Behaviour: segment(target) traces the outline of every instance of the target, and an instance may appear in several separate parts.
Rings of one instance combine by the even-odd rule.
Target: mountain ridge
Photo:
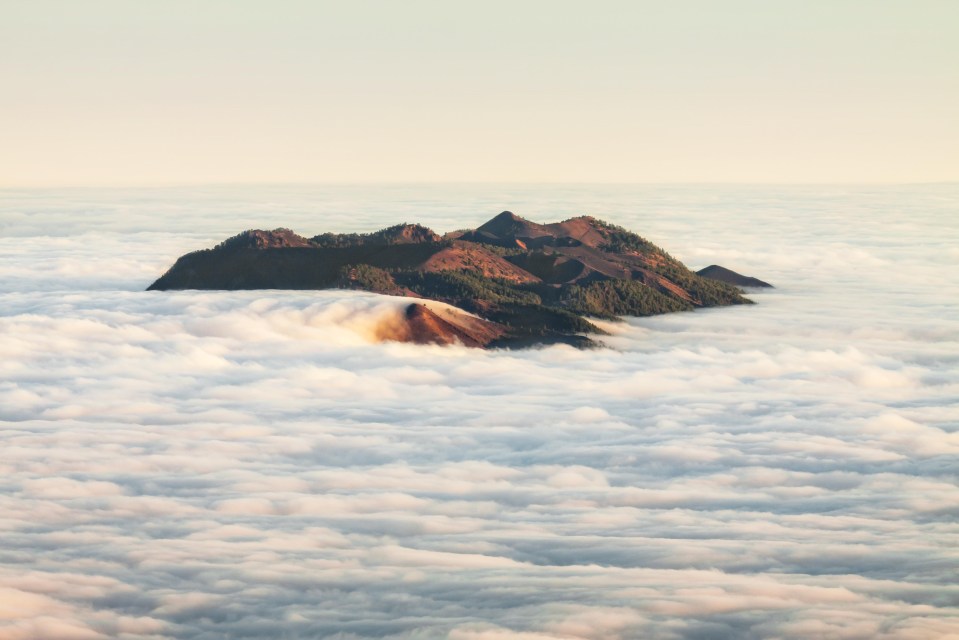
[[[231,237],[214,247],[184,254],[148,290],[191,289],[314,289],[343,288],[437,300],[479,316],[487,324],[473,336],[453,321],[410,306],[405,341],[486,347],[523,346],[561,342],[582,346],[594,344],[590,336],[604,333],[588,317],[614,320],[623,315],[642,316],[708,307],[751,303],[736,286],[698,275],[653,243],[632,232],[587,215],[552,223],[536,223],[505,210],[479,227],[441,236],[424,225],[403,223],[370,233],[320,234],[309,239],[288,229],[248,230]]]

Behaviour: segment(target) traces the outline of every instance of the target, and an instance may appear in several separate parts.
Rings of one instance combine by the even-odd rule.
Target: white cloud
[[[832,219],[814,197],[802,201],[803,222],[763,225],[763,204],[750,200],[750,217],[711,216],[712,199],[662,192],[657,206],[593,192],[605,218],[642,230],[682,258],[715,256],[781,287],[755,296],[758,305],[609,323],[608,348],[584,351],[559,347],[517,353],[373,343],[377,323],[397,312],[403,301],[347,292],[142,292],[142,288],[178,254],[249,226],[292,226],[308,233],[351,226],[347,215],[317,220],[312,203],[257,225],[248,214],[197,216],[195,233],[179,236],[144,208],[122,218],[108,211],[87,221],[69,215],[70,202],[47,204],[45,225],[30,216],[12,217],[0,268],[0,638],[103,638],[300,637],[363,638],[656,638],[737,637],[936,638],[956,634],[956,489],[959,328],[947,309],[959,296],[937,255],[959,237],[927,217],[900,240],[871,227],[882,210],[838,222],[842,239],[826,242],[816,230]],[[482,220],[455,220],[456,212],[433,203],[420,218],[409,203],[358,213],[359,229],[416,218],[443,230]],[[582,213],[556,195],[527,201],[535,219]]]

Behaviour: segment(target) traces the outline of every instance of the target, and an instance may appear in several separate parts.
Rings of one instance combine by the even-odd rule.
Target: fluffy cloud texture
[[[955,187],[867,190],[512,189],[449,189],[415,200],[411,188],[226,192],[12,192],[4,209],[0,256],[0,638],[20,639],[295,638],[614,639],[639,638],[959,638],[959,486],[959,294]],[[249,227],[289,226],[303,233],[377,227],[407,219],[445,230],[473,225],[505,208],[541,221],[588,212],[641,232],[695,268],[714,262],[772,281],[778,289],[753,295],[757,305],[608,323],[607,348],[582,352],[563,346],[511,353],[375,342],[376,327],[394,317],[404,300],[349,292],[143,292],[177,255]]]

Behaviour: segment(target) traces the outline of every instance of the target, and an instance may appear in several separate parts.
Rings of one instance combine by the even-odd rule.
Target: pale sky
[[[627,0],[623,1],[289,0],[0,0],[0,187],[299,182],[737,182],[754,183],[959,181],[959,0]]]

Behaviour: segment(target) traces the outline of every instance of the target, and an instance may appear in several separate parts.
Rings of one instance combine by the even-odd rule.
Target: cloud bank
[[[6,209],[0,321],[0,636],[13,639],[302,638],[608,639],[645,638],[941,638],[959,635],[958,568],[959,372],[959,291],[943,268],[959,232],[940,220],[959,198],[920,190],[882,194],[739,193],[748,215],[715,217],[737,197],[664,190],[645,196],[582,190],[573,199],[605,201],[604,217],[648,235],[694,267],[714,261],[772,281],[778,289],[754,295],[758,305],[608,323],[607,348],[583,352],[562,346],[516,353],[375,342],[376,329],[403,301],[352,292],[144,292],[145,285],[198,236],[235,232],[227,204],[207,205],[199,233],[153,229],[130,235],[129,218],[107,210],[93,228],[82,219],[83,202],[45,195],[30,216]],[[628,202],[655,202],[665,213],[654,220],[628,212]],[[447,211],[426,201],[421,220],[444,230],[443,223]],[[531,190],[514,210],[545,206],[554,195]],[[876,202],[916,207],[907,220]],[[147,199],[130,216],[148,220],[153,200]],[[802,221],[788,217],[790,206],[803,210]]]

